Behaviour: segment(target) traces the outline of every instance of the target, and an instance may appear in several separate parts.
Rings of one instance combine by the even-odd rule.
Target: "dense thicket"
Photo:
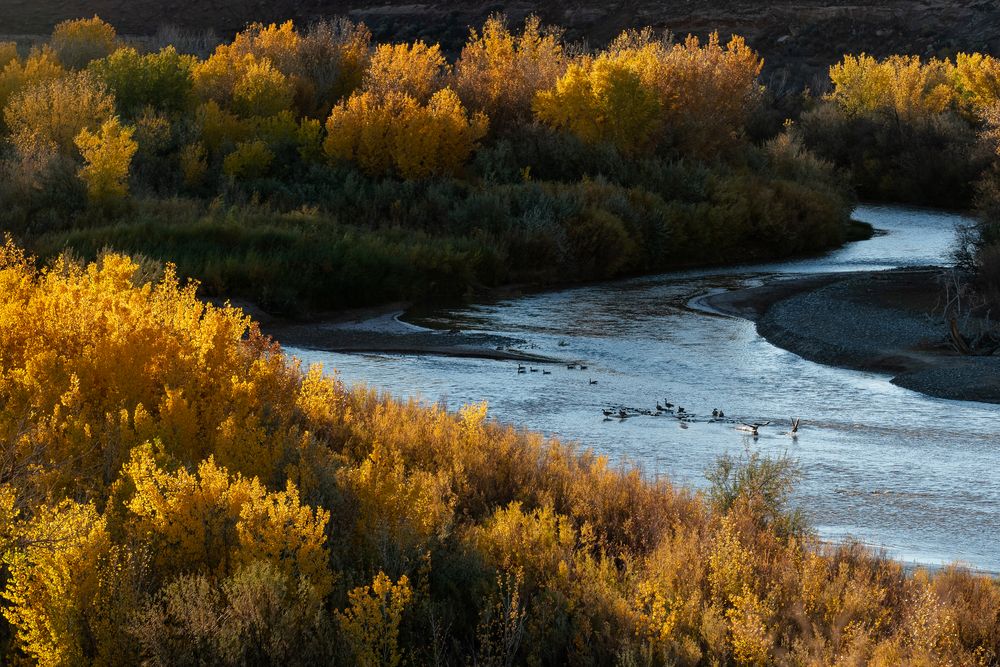
[[[953,60],[925,59],[915,56],[894,56],[881,60],[864,54],[846,57],[830,69],[832,91],[825,99],[803,115],[800,125],[805,144],[822,156],[850,170],[859,195],[865,198],[969,209],[974,203],[977,182],[996,158],[979,136],[993,107],[1000,102],[1000,61],[980,54],[960,54]]]
[[[0,660],[55,665],[351,664],[630,665],[994,664],[1000,656],[1000,588],[994,580],[955,569],[907,574],[900,565],[856,546],[828,547],[813,540],[787,502],[794,471],[786,460],[724,459],[711,473],[712,495],[694,496],[559,442],[490,422],[485,404],[450,414],[438,408],[401,403],[290,363],[238,310],[206,306],[175,275],[112,253],[87,266],[62,258],[43,270],[10,243],[0,249],[0,499],[0,545],[3,557]]]
[[[647,30],[624,33],[604,50],[592,52],[564,44],[560,33],[531,18],[516,32],[499,15],[474,31],[454,62],[426,42],[373,45],[366,27],[345,21],[320,23],[300,32],[292,24],[251,26],[201,59],[165,45],[158,51],[121,43],[111,27],[96,18],[61,24],[50,42],[21,57],[9,46],[1,47],[0,100],[4,107],[3,183],[0,187],[0,223],[34,250],[49,257],[67,246],[92,259],[105,246],[177,263],[182,275],[199,277],[206,292],[251,298],[272,309],[354,305],[392,299],[460,295],[479,286],[510,282],[592,279],[692,265],[740,261],[827,249],[844,241],[851,196],[840,174],[805,151],[794,129],[755,146],[745,131],[762,106],[761,60],[741,39],[670,42]]]

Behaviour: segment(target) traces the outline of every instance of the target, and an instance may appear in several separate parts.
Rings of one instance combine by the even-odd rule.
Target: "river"
[[[720,455],[754,447],[770,455],[786,452],[798,460],[804,473],[795,497],[822,539],[855,538],[907,563],[935,565],[956,561],[984,571],[1000,573],[1000,406],[932,398],[892,385],[888,376],[819,365],[773,346],[757,334],[753,323],[692,307],[691,300],[714,291],[751,286],[793,275],[946,264],[961,216],[939,212],[891,207],[861,206],[854,217],[872,224],[881,234],[821,257],[774,264],[674,273],[532,295],[436,313],[436,324],[521,338],[532,352],[585,361],[587,371],[554,366],[549,373],[517,373],[515,362],[388,354],[345,355],[290,348],[291,354],[336,370],[346,383],[362,382],[402,397],[417,397],[455,409],[465,403],[487,400],[492,418],[582,443],[618,461],[639,465],[649,475],[667,475],[677,483],[704,488],[704,470]],[[653,409],[657,401],[669,401],[705,418],[717,407],[733,418],[774,421],[753,442],[728,423],[649,417],[605,421],[601,409],[614,404]],[[791,417],[802,417],[803,427],[797,440],[781,434]]]

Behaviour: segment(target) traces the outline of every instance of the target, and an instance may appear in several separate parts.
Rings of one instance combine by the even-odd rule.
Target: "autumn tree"
[[[934,59],[924,62],[917,56],[891,56],[881,61],[865,54],[857,56],[848,55],[839,63],[830,68],[830,77],[834,87],[829,97],[847,114],[852,115],[877,112],[890,114],[906,122],[924,119],[945,111],[955,99],[950,62]]]
[[[10,100],[15,94],[28,87],[62,77],[66,73],[56,58],[53,51],[47,47],[34,51],[23,62],[16,57],[8,61],[0,70],[0,109],[5,108]]]
[[[653,138],[660,129],[661,106],[655,91],[645,84],[626,59],[601,53],[597,58],[585,57],[571,64],[552,89],[540,92],[535,99],[534,109],[538,119],[558,129],[565,129],[586,142],[608,142],[627,152],[636,152],[650,147]]]
[[[981,116],[986,114],[989,110],[1000,102],[1000,59],[979,53],[959,53],[955,59],[954,74],[958,97],[964,105],[970,107],[973,113]]]
[[[84,159],[84,165],[80,170],[80,177],[86,182],[89,200],[93,203],[106,206],[111,205],[125,198],[128,193],[128,179],[131,162],[139,146],[133,139],[134,128],[123,127],[116,116],[103,123],[97,132],[92,132],[85,127],[75,139],[75,143]]]
[[[563,50],[561,32],[555,29],[543,30],[539,17],[532,15],[526,19],[521,34],[515,35],[509,29],[504,15],[492,15],[479,31],[472,29],[454,68],[455,88],[468,108],[487,114],[494,128],[508,128],[514,124],[529,122],[532,117],[532,104],[537,93],[552,86],[565,69],[567,60]]]
[[[419,178],[454,173],[466,162],[479,141],[486,133],[488,122],[482,114],[468,114],[454,91],[448,88],[437,91],[425,105],[405,93],[391,93],[382,98],[371,92],[356,94],[334,108],[326,123],[327,137],[324,143],[324,151],[331,159],[356,162],[365,172],[376,175],[394,172],[406,178]]]
[[[21,147],[32,145],[50,145],[64,155],[72,154],[76,151],[75,140],[82,130],[95,130],[114,115],[115,108],[114,99],[104,86],[90,72],[76,72],[63,77],[47,79],[23,90],[12,98],[4,110],[5,121],[12,134],[15,145]]]
[[[84,19],[68,20],[58,24],[54,29],[50,43],[62,64],[70,69],[83,69],[92,61],[109,55],[117,48],[117,34],[113,27],[95,15],[92,19]]]
[[[371,58],[363,83],[364,90],[380,99],[385,99],[393,94],[408,95],[421,104],[426,103],[442,85],[449,67],[437,43],[430,46],[419,40],[411,44],[382,44],[376,48]]]
[[[303,82],[301,105],[303,112],[318,118],[325,118],[334,104],[342,98],[348,96],[361,86],[369,63],[371,32],[363,23],[359,25],[341,17],[340,19],[320,21],[310,26],[299,45],[299,58],[298,71]]]
[[[114,95],[120,113],[128,117],[136,116],[143,108],[150,106],[160,111],[177,112],[187,110],[192,100],[193,79],[191,73],[195,63],[194,57],[179,54],[171,45],[157,52],[141,55],[132,47],[121,48],[105,58],[92,62],[89,67]]]

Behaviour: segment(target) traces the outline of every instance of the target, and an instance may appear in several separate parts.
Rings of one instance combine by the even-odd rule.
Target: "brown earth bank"
[[[710,295],[702,303],[722,312],[756,321],[758,332],[772,344],[819,363],[892,374],[894,384],[933,396],[951,399],[1000,403],[1000,355],[972,356],[959,354],[951,344],[949,322],[943,315],[944,293],[941,268],[824,275],[778,281],[764,286]]]
[[[995,0],[890,0],[872,3],[838,0],[804,0],[763,2],[751,0],[632,0],[609,2],[555,0],[551,2],[410,2],[395,0],[374,4],[336,0],[50,0],[0,0],[0,34],[48,34],[58,21],[97,14],[126,34],[150,35],[166,24],[193,30],[211,30],[226,39],[251,21],[271,22],[292,19],[301,24],[341,14],[366,23],[380,40],[435,40],[454,53],[465,40],[469,26],[479,26],[490,13],[501,11],[516,21],[531,13],[538,13],[544,21],[564,27],[570,40],[583,40],[599,47],[624,29],[648,25],[682,35],[704,35],[717,30],[724,36],[740,33],[766,58],[765,81],[775,93],[808,85],[815,90],[826,87],[826,68],[846,53],[866,51],[878,56],[899,53],[942,56],[972,50],[1000,55],[1000,3]]]

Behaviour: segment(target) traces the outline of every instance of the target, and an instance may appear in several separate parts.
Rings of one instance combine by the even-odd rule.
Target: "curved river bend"
[[[807,361],[760,338],[751,322],[700,311],[687,305],[695,297],[717,290],[750,286],[796,274],[946,264],[957,226],[969,222],[959,216],[921,210],[863,206],[854,215],[886,233],[819,258],[776,264],[676,273],[534,295],[440,313],[434,318],[445,325],[525,339],[533,352],[587,361],[587,372],[555,365],[550,373],[517,374],[514,362],[383,354],[347,355],[296,349],[288,351],[308,362],[322,362],[348,382],[364,382],[397,395],[439,402],[453,409],[465,403],[487,400],[493,418],[582,443],[615,459],[635,463],[651,474],[665,474],[678,483],[703,488],[705,468],[723,452],[738,453],[750,443],[731,424],[698,422],[684,425],[674,419],[645,417],[605,423],[601,409],[613,404],[653,408],[657,400],[669,400],[703,416],[720,406],[730,417],[781,422],[762,431],[754,446],[772,455],[786,451],[800,461],[805,474],[796,496],[822,538],[836,540],[852,537],[882,548],[903,561],[930,564],[958,561],[982,570],[1000,573],[1000,406],[932,398],[892,385],[888,376],[834,368]],[[789,417],[803,417],[804,427],[797,441],[778,434]]]

